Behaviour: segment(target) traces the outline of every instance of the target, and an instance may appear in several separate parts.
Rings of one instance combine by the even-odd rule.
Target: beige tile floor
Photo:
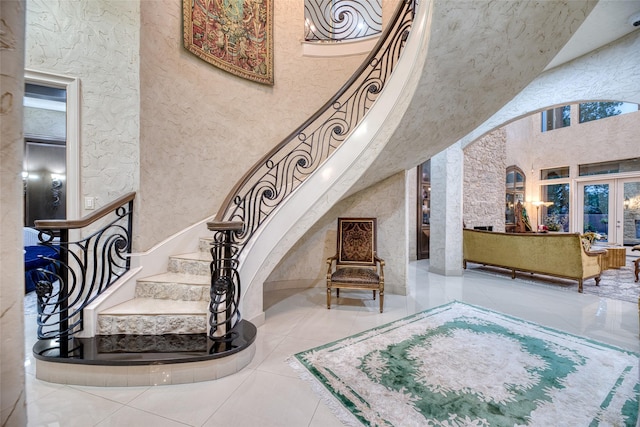
[[[342,425],[305,382],[300,380],[286,362],[286,358],[297,352],[371,328],[423,310],[456,300],[485,307],[568,332],[639,352],[638,305],[631,303],[613,300],[495,277],[468,270],[462,277],[445,277],[428,273],[428,260],[409,263],[410,287],[408,296],[385,295],[385,313],[379,314],[377,302],[370,299],[370,292],[343,292],[339,303],[334,302],[330,311],[326,309],[324,288],[273,291],[265,295],[266,323],[258,329],[256,354],[251,364],[240,372],[220,380],[183,385],[107,388],[58,385],[35,379],[34,362],[31,351],[35,330],[33,317],[26,318],[26,352],[25,367],[29,426],[154,426],[262,426],[316,426],[329,427]]]

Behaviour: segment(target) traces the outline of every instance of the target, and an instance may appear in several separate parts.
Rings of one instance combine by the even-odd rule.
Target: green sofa
[[[463,266],[466,270],[468,262],[505,268],[512,270],[512,278],[516,277],[516,271],[528,272],[578,280],[578,292],[583,292],[583,280],[594,278],[597,287],[600,280],[601,268],[599,256],[605,251],[586,252],[584,248],[579,233],[506,233],[463,229]]]

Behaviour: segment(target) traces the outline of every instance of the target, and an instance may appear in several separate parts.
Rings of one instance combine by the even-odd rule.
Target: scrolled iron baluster
[[[130,258],[125,255],[131,252],[132,219],[133,213],[133,193],[123,197],[125,204],[115,206],[103,214],[116,216],[88,236],[78,241],[69,241],[69,229],[87,227],[87,225],[66,228],[58,227],[45,221],[36,221],[36,228],[39,222],[45,222],[44,229],[39,229],[39,244],[57,251],[58,259],[43,257],[51,262],[55,268],[55,272],[40,268],[43,278],[36,287],[38,310],[38,339],[58,339],[60,355],[65,355],[79,350],[69,348],[73,335],[83,328],[83,309],[127,271],[130,267]],[[57,232],[59,238],[54,237]]]
[[[240,222],[227,222],[223,223],[208,223],[209,230],[215,231],[211,249],[212,261],[210,265],[211,279],[209,313],[209,337],[213,340],[219,340],[228,341],[234,338],[232,330],[241,320],[239,305],[241,290],[240,278],[238,272],[237,247],[232,240],[232,235],[242,232],[244,225]]]
[[[349,40],[380,34],[382,25],[382,8],[381,1],[361,0],[344,0],[337,2],[330,0],[305,0],[305,40],[319,42]]]

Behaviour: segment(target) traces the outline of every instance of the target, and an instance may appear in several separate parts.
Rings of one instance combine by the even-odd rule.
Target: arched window
[[[515,205],[519,202],[524,204],[525,198],[525,182],[526,178],[524,172],[518,166],[513,165],[506,168],[506,179],[505,181],[506,187],[505,228],[507,232],[515,230]]]
[[[379,35],[382,30],[382,5],[381,0],[305,0],[305,41],[318,42],[351,40],[364,38]]]

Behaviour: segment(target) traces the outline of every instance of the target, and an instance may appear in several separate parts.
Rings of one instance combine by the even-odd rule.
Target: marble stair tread
[[[204,252],[210,255],[210,251],[212,246],[213,238],[211,237],[201,237],[199,240],[199,251]]]
[[[212,255],[208,252],[200,251],[198,252],[193,252],[184,254],[174,255],[170,257],[171,259],[184,260],[203,261],[212,262]]]
[[[124,302],[101,312],[100,315],[193,315],[208,314],[208,302],[204,301],[184,301],[164,300],[149,298],[134,298],[134,299]]]
[[[151,276],[136,280],[139,282],[147,282],[168,283],[209,286],[210,284],[210,276],[206,275],[207,276],[202,275],[172,272],[167,272]]]
[[[135,298],[143,298],[166,299],[180,301],[201,301],[210,299],[210,276],[202,274],[193,274],[173,272],[168,272],[136,280]],[[195,272],[201,273],[203,269],[198,267]]]
[[[195,275],[210,276],[210,265],[212,261],[212,257],[210,253],[204,252],[194,252],[183,254],[170,256],[168,267],[169,272]]]

